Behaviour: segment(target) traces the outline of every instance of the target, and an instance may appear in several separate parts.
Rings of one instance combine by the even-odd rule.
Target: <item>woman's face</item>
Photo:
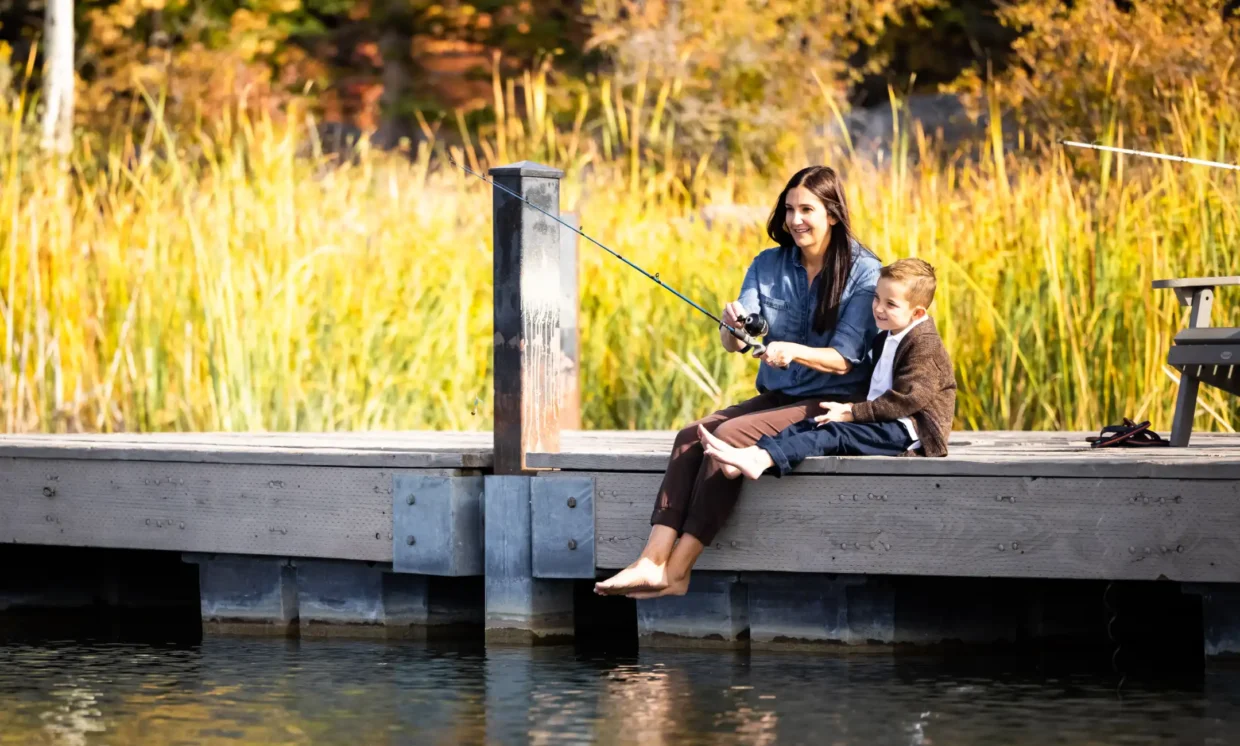
[[[827,211],[821,200],[810,191],[802,186],[798,186],[788,191],[785,202],[785,225],[797,246],[802,249],[812,251],[824,247],[830,235],[831,228],[837,221],[828,215]]]

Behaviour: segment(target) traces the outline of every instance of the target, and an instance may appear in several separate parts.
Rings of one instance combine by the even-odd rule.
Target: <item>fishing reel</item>
[[[755,338],[765,337],[769,332],[769,326],[767,320],[758,313],[754,313],[744,316],[741,320],[742,324],[747,334]]]
[[[761,342],[761,338],[766,336],[769,332],[769,325],[765,318],[757,313],[752,313],[740,318],[739,328],[732,330],[733,335],[745,343],[745,347],[740,350],[741,353],[752,352],[755,357],[762,355],[767,347]]]

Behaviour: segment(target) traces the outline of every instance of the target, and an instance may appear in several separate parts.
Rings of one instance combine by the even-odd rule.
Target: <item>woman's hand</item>
[[[765,351],[760,357],[762,361],[774,367],[787,368],[789,364],[795,361],[800,345],[787,342],[776,341],[768,344]]]
[[[821,406],[826,410],[825,414],[814,417],[815,424],[824,424],[830,422],[853,422],[852,407],[852,403],[821,402]]]
[[[722,319],[723,323],[732,328],[739,330],[742,318],[746,315],[745,307],[737,301],[731,301],[723,308]],[[730,352],[738,352],[745,344],[725,328],[720,328],[721,341],[726,350]]]

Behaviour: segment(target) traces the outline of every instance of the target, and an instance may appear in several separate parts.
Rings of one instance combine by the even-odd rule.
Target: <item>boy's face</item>
[[[898,333],[910,324],[926,315],[928,310],[923,306],[911,304],[908,298],[908,288],[904,282],[888,278],[880,278],[877,285],[875,298],[872,307],[878,329]]]

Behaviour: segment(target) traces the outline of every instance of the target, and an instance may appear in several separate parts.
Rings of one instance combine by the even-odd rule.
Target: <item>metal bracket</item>
[[[445,576],[469,576],[482,575],[484,571],[483,520],[482,506],[484,483],[482,476],[427,476],[414,473],[393,474],[393,505],[392,514],[393,572]]]
[[[595,578],[595,520],[593,502],[595,483],[593,478],[535,477],[531,485],[532,564],[533,576],[537,578]]]

